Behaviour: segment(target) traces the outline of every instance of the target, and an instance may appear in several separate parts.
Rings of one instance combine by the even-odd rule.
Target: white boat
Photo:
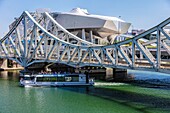
[[[94,81],[93,79],[89,79],[85,74],[25,74],[21,74],[20,79],[20,86],[28,87],[33,86],[51,86],[55,87],[60,86],[90,86],[94,85]]]

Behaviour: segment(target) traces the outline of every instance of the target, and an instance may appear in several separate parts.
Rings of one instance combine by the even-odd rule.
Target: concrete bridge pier
[[[0,60],[0,70],[12,70],[23,69],[23,67],[16,62],[5,58],[1,59]]]
[[[106,78],[105,76],[106,81],[126,81],[128,77],[127,76],[127,70],[125,69],[111,68],[106,68]]]
[[[1,69],[5,69],[8,68],[8,60],[6,59],[0,59],[0,67]]]

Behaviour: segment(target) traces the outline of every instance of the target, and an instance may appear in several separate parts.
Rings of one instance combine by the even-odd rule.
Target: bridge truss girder
[[[18,63],[24,67],[28,67],[35,63],[47,62],[52,63],[61,63],[69,65],[74,67],[91,66],[99,66],[117,68],[132,69],[145,70],[149,70],[162,72],[169,73],[170,69],[169,61],[167,58],[166,60],[161,58],[161,53],[166,52],[170,57],[170,48],[168,44],[167,44],[165,40],[170,40],[169,34],[165,31],[164,27],[170,23],[170,18],[169,18],[163,22],[156,26],[133,38],[111,45],[103,46],[94,44],[76,36],[69,32],[54,20],[50,14],[46,12],[39,15],[38,17],[36,13],[30,13],[26,11],[15,21],[13,26],[7,34],[7,35],[3,37],[0,41],[1,58],[5,58],[9,59],[14,60]],[[156,39],[150,40],[146,42],[142,42],[141,39],[148,35],[153,33],[157,34],[156,35]],[[153,55],[152,50],[148,47],[155,44],[154,48],[156,51],[156,55]],[[74,45],[72,42],[74,39]],[[138,53],[140,52],[140,57]]]

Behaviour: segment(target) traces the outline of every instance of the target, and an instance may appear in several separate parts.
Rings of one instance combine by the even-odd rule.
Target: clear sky
[[[0,0],[0,37],[1,37],[8,31],[8,27],[10,23],[14,21],[14,17],[17,17],[21,15],[21,14],[24,10],[31,11],[35,11],[36,9],[43,8],[48,8],[52,10],[50,11],[63,12],[67,12],[71,10],[73,8],[78,7],[82,8],[87,9],[89,13],[94,14],[109,16],[113,16],[117,17],[121,16],[121,20],[122,19],[133,24],[133,28],[142,29],[148,29],[156,25],[162,21],[170,17],[170,0]]]

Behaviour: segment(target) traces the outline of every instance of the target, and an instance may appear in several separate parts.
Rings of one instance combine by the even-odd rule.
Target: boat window
[[[35,81],[39,82],[43,82],[43,78],[41,77],[37,77],[37,80]]]
[[[58,77],[37,77],[36,81],[39,82],[78,82],[79,81],[79,77],[73,77],[67,76],[65,77],[62,76]],[[31,80],[31,79],[30,78],[30,80]]]
[[[31,80],[31,78],[29,77],[24,77],[24,80]]]
[[[59,82],[64,82],[65,80],[65,78],[61,76],[62,77],[58,77],[57,80]]]
[[[56,82],[57,80],[57,78],[55,77],[37,77],[37,82]]]
[[[72,82],[78,82],[79,81],[79,77],[72,77]]]
[[[65,77],[65,81],[67,82],[71,82],[72,81],[72,77]]]
[[[55,77],[49,77],[49,81],[52,82],[56,82],[57,80],[57,78]]]

